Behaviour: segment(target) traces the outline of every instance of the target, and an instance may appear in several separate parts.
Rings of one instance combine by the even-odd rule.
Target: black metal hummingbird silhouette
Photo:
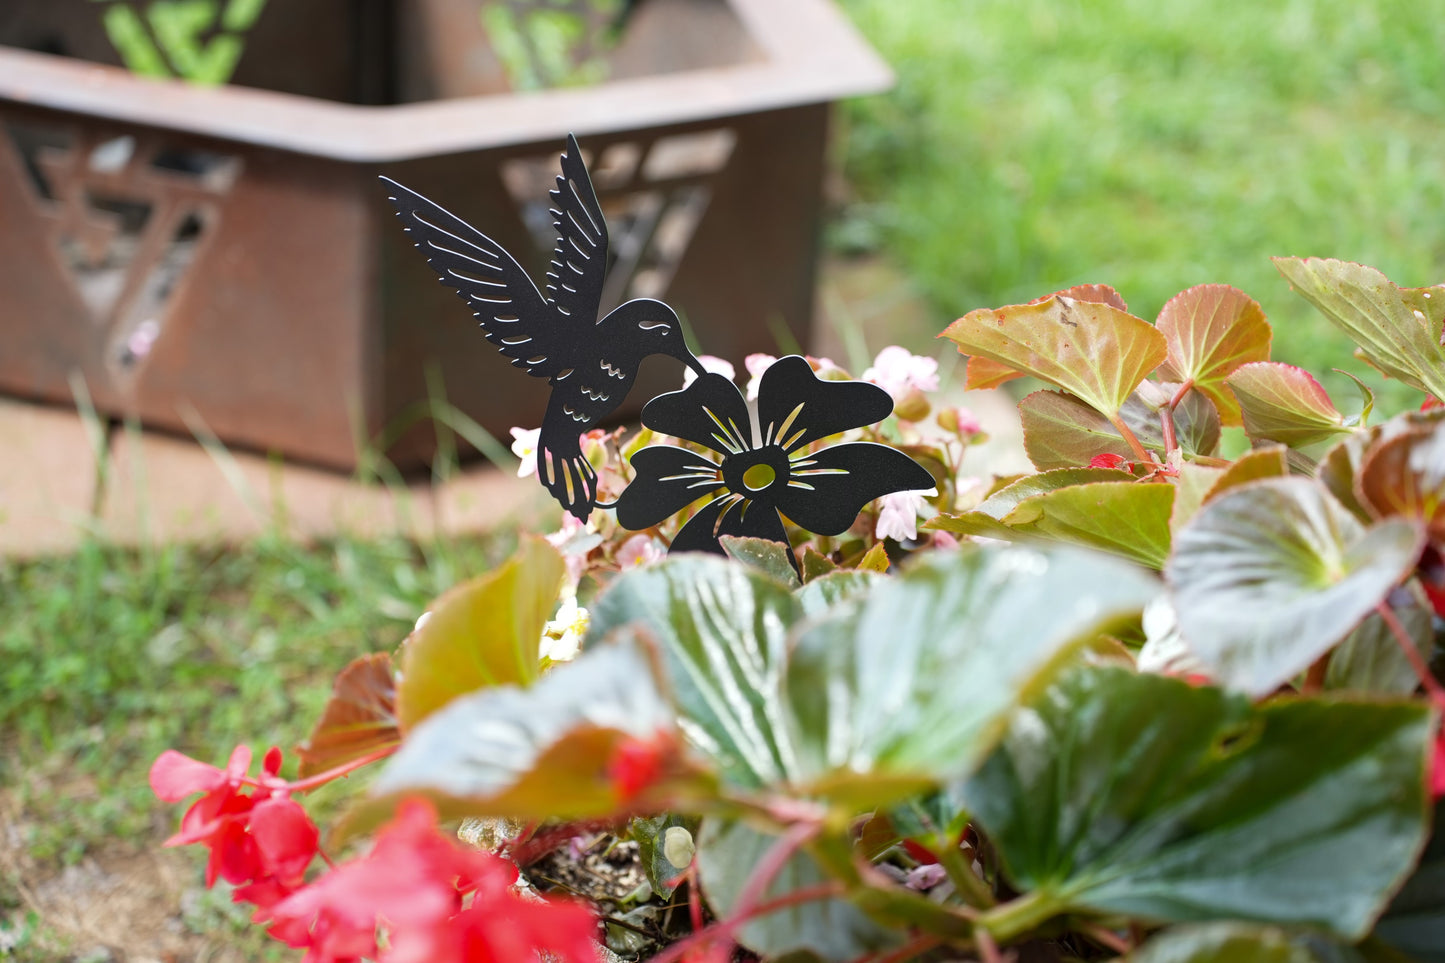
[[[686,344],[674,309],[656,299],[634,299],[598,318],[608,255],[608,230],[575,138],[569,134],[551,210],[558,237],[547,275],[545,298],[526,272],[502,246],[430,200],[383,176],[402,224],[445,285],[453,288],[474,311],[488,339],[531,376],[548,379],[553,388],[538,439],[537,474],[546,488],[571,513],[585,521],[597,502],[597,475],[581,451],[580,436],[620,405],[632,387],[642,359],[657,353],[676,357],[701,375],[706,372]]]

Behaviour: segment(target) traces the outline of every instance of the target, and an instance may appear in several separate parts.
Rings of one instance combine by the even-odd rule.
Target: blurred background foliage
[[[893,93],[847,104],[842,164],[853,200],[833,227],[833,241],[846,250],[879,250],[895,260],[939,311],[940,325],[975,308],[1022,302],[1077,283],[1109,282],[1122,292],[1134,313],[1151,320],[1165,301],[1181,289],[1207,281],[1233,284],[1261,302],[1275,329],[1274,357],[1319,372],[1345,411],[1355,393],[1331,367],[1345,367],[1379,389],[1386,412],[1420,403],[1416,393],[1384,379],[1350,356],[1351,345],[1293,293],[1268,260],[1271,255],[1319,255],[1370,263],[1404,286],[1420,286],[1445,280],[1445,58],[1445,3],[1396,0],[1168,0],[843,0],[843,7],[898,74]]]

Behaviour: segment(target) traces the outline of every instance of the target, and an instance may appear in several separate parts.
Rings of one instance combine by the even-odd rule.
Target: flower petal
[[[753,502],[744,506],[736,496],[724,495],[706,505],[684,525],[672,542],[670,552],[702,551],[726,555],[718,538],[724,535],[763,538],[788,544],[786,533],[777,511],[769,506]]]
[[[196,760],[172,749],[166,749],[154,762],[149,777],[151,787],[156,796],[167,802],[177,802],[196,792],[208,792],[227,783],[226,774],[216,767]]]
[[[637,475],[618,498],[616,505],[618,523],[626,529],[635,531],[651,527],[670,517],[689,505],[723,487],[717,464],[689,450],[669,445],[657,445],[641,449],[630,458]]]
[[[762,374],[758,405],[759,423],[764,444],[777,443],[791,452],[815,440],[843,431],[877,423],[892,413],[893,401],[887,392],[875,385],[859,381],[827,381],[818,378],[806,360],[798,356],[788,356],[774,363]]]
[[[935,487],[935,481],[929,472],[903,452],[881,444],[859,442],[839,445],[796,459],[788,485],[779,487],[773,497],[780,511],[804,529],[821,535],[836,535],[848,530],[864,506],[877,497],[899,491],[921,491]]]
[[[718,374],[710,373],[699,377],[685,389],[656,396],[645,405],[641,414],[641,422],[652,430],[706,446],[723,455],[753,448],[750,416],[743,395],[732,381]]]

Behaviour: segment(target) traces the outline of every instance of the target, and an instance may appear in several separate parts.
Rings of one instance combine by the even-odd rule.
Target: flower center
[[[742,478],[744,486],[751,491],[761,491],[772,485],[776,478],[776,472],[771,465],[764,463],[758,463],[748,468],[743,474]]]
[[[761,448],[740,452],[726,458],[720,467],[724,484],[730,493],[752,501],[760,499],[771,504],[770,494],[786,483],[790,477],[790,463],[786,452],[778,445],[768,445]]]

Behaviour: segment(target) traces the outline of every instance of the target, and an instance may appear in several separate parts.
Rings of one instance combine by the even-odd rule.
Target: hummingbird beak
[[[688,350],[685,362],[698,376],[702,376],[708,373],[700,361]]]

